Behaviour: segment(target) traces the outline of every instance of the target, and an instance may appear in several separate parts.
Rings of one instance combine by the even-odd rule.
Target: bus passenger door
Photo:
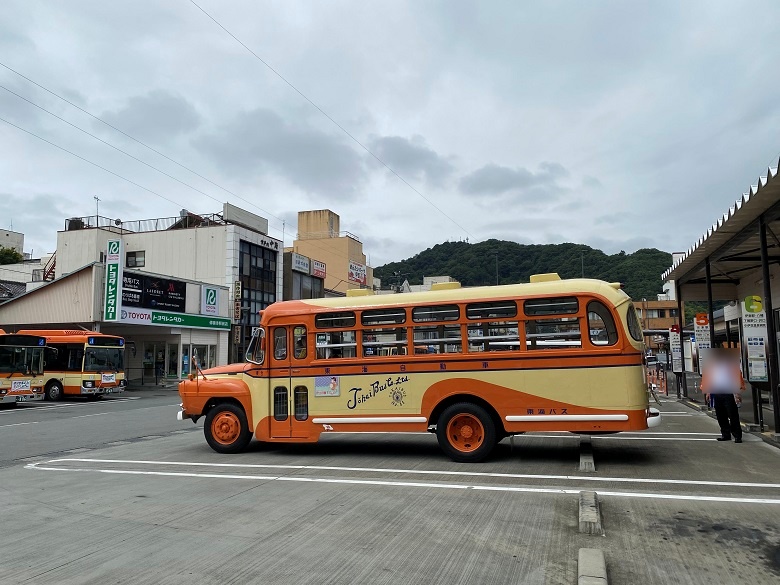
[[[292,327],[272,327],[271,338],[272,349],[271,362],[272,371],[270,403],[271,419],[271,438],[306,438],[309,434],[307,430],[309,388],[304,374],[308,351],[305,326],[296,326]]]

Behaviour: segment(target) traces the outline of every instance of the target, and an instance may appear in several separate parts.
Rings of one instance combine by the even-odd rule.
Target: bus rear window
[[[551,298],[529,299],[524,302],[524,310],[526,314],[530,316],[553,315],[576,314],[579,308],[577,297],[558,297],[556,298]]]
[[[414,322],[425,322],[458,320],[459,316],[459,309],[457,305],[440,305],[438,306],[431,306],[417,307],[412,310],[412,317]]]
[[[332,313],[326,313],[315,315],[315,326],[320,329],[355,327],[356,321],[355,312],[334,312]]]
[[[642,328],[638,318],[633,304],[629,304],[627,311],[627,322],[629,333],[635,341],[642,342],[643,338]]]
[[[618,335],[614,319],[608,308],[602,303],[598,301],[590,301],[587,306],[587,316],[590,341],[594,345],[608,346],[616,344],[618,340]]]

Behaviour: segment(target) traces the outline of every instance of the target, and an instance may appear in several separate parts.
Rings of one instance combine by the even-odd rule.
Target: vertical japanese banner
[[[683,369],[682,348],[681,335],[679,326],[675,325],[669,329],[669,343],[672,360],[672,371],[676,373],[681,373]]]
[[[122,242],[119,238],[115,240],[108,240],[107,244],[105,264],[106,268],[105,275],[104,313],[103,318],[104,321],[118,321],[122,295],[123,264],[122,259]]]
[[[768,382],[766,347],[767,341],[767,329],[766,314],[763,308],[762,297],[751,295],[745,298],[741,304],[742,328],[742,339],[746,349],[748,381],[753,382]]]
[[[694,321],[694,333],[696,341],[699,366],[699,372],[703,373],[706,359],[708,351],[711,347],[711,340],[709,324],[709,315],[706,313],[696,313]]]

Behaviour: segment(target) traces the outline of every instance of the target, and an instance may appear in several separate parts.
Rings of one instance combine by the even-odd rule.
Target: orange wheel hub
[[[449,422],[447,426],[447,436],[452,447],[462,452],[471,452],[476,450],[483,444],[484,438],[484,428],[479,418],[472,414],[462,413],[453,417]]]
[[[214,439],[221,444],[226,445],[230,445],[238,439],[241,431],[239,418],[234,413],[230,412],[221,412],[212,420],[211,427],[211,433]]]

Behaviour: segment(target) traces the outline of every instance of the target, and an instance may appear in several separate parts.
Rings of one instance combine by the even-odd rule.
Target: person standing
[[[720,348],[713,348],[708,351],[701,386],[707,400],[712,399],[721,434],[717,441],[730,441],[733,437],[735,443],[742,443],[742,430],[739,419],[737,401],[741,402],[740,394],[745,388],[745,383],[740,369],[738,360],[733,352]]]

